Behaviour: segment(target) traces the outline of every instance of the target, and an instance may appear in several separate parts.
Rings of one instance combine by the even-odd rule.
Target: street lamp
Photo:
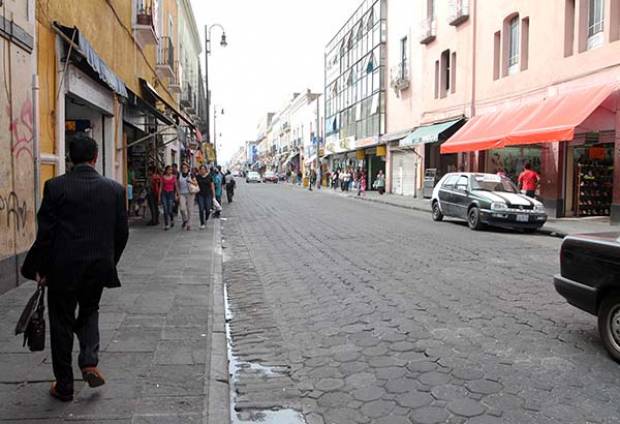
[[[206,106],[207,111],[206,118],[206,124],[207,142],[211,143],[210,128],[210,99],[211,97],[209,87],[209,56],[211,53],[211,32],[215,27],[219,28],[222,32],[220,43],[220,47],[225,47],[228,45],[225,30],[221,24],[216,23],[210,26],[205,25],[205,72]],[[213,145],[215,152],[216,162],[217,164],[217,148],[214,142]]]
[[[213,128],[213,143],[214,149],[217,149],[217,131],[216,122],[218,114],[218,110],[220,110],[220,115],[224,115],[224,109],[219,107],[220,106],[214,105],[214,109]],[[216,154],[216,158],[217,160],[217,156]]]

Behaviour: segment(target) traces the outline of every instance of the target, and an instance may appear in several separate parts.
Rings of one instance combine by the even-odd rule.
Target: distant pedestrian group
[[[149,180],[147,197],[151,218],[149,225],[159,225],[160,207],[161,204],[162,210],[164,230],[168,230],[174,227],[176,218],[180,215],[181,221],[181,228],[187,231],[192,230],[194,207],[198,206],[200,229],[205,229],[209,217],[220,218],[222,210],[221,202],[223,190],[226,190],[228,203],[232,203],[236,183],[229,170],[224,175],[220,166],[208,167],[204,165],[192,170],[187,163],[182,163],[180,171],[175,164],[166,166],[162,175],[155,166],[149,169]]]

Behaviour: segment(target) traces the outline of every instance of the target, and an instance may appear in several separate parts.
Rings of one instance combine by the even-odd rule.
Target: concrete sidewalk
[[[561,218],[559,219],[551,218],[540,231],[546,234],[562,238],[568,235],[574,234],[613,231],[620,231],[620,227],[610,224],[608,217],[589,217],[585,218]],[[430,199],[423,199],[391,194],[381,195],[375,191],[367,192],[358,197],[356,191],[347,192],[337,191],[330,189],[323,188],[318,192],[361,200],[384,204],[407,209],[416,210],[431,213],[431,208]],[[293,187],[301,189],[298,185]]]
[[[53,399],[47,393],[53,378],[48,338],[45,352],[31,353],[21,346],[21,337],[13,337],[13,329],[24,304],[35,289],[34,283],[28,283],[0,297],[0,422],[57,423],[69,422],[94,423],[227,423],[229,419],[229,394],[221,267],[221,247],[220,224],[218,220],[210,220],[206,231],[182,232],[180,225],[167,232],[156,227],[132,226],[128,247],[120,266],[122,288],[104,291],[100,312],[101,344],[100,367],[107,379],[107,384],[99,389],[91,389],[81,382],[77,382],[74,402],[64,404]],[[76,379],[82,375],[75,366]]]

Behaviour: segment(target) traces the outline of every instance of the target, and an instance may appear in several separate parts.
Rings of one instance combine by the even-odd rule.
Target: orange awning
[[[502,147],[502,142],[514,129],[516,125],[531,114],[536,105],[530,104],[526,105],[520,105],[502,108],[496,112],[475,116],[471,119],[445,143],[440,147],[441,154],[468,152],[498,148]]]
[[[574,139],[574,129],[580,125],[615,91],[615,87],[608,85],[576,90],[572,92],[547,99],[539,104],[528,119],[521,122],[505,140],[505,145],[517,145],[569,140]]]
[[[466,124],[445,143],[441,147],[441,154],[467,152],[500,148],[509,145],[518,145],[569,140],[574,139],[574,130],[594,112],[617,88],[613,86],[605,85],[576,90],[572,92],[545,99],[541,102],[503,108],[497,112],[476,116]]]

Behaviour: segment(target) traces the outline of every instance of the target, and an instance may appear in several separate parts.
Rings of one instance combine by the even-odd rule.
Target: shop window
[[[589,0],[588,15],[588,30],[587,49],[591,49],[600,46],[603,42],[604,20],[604,7],[605,3],[604,0]]]
[[[575,0],[566,0],[565,4],[564,43],[564,57],[568,57],[572,55],[574,46],[575,26]]]
[[[500,75],[500,65],[501,43],[501,31],[497,31],[494,35],[494,58],[493,79],[495,80],[499,79]]]

